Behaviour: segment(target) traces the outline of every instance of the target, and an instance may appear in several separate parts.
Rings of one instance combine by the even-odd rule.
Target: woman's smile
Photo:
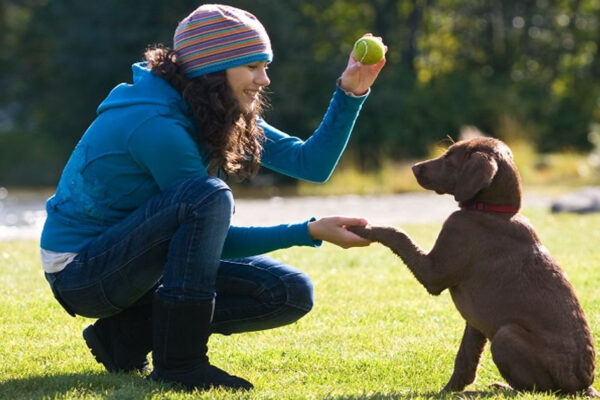
[[[227,81],[229,85],[240,105],[245,111],[249,112],[253,110],[257,100],[259,99],[262,89],[270,84],[270,80],[267,74],[268,62],[256,62],[245,65],[227,69],[226,72]]]
[[[257,100],[260,93],[260,90],[251,89],[248,89],[244,90],[244,92],[249,99],[253,102],[253,101]]]

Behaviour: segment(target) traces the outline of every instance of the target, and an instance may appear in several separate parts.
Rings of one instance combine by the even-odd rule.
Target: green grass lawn
[[[274,330],[226,337],[217,335],[210,338],[210,357],[214,364],[250,380],[257,388],[244,394],[215,390],[207,392],[184,393],[145,380],[142,376],[133,374],[109,374],[92,358],[81,337],[81,330],[93,320],[67,315],[54,300],[41,272],[36,241],[0,242],[0,399],[190,399],[194,398],[217,399],[246,398],[251,399],[359,399],[458,398],[458,395],[440,395],[439,391],[450,376],[464,325],[447,292],[437,297],[430,296],[414,279],[399,259],[382,246],[374,244],[367,248],[344,250],[327,244],[319,249],[296,248],[274,252],[274,256],[306,271],[314,279],[316,303],[314,310],[295,324]],[[524,212],[532,221],[543,241],[566,271],[578,294],[596,338],[600,333],[600,215],[553,215],[542,209],[529,209]],[[476,381],[462,398],[554,398],[550,395],[535,395],[492,390],[488,385],[501,379],[486,347]],[[403,226],[423,248],[431,248],[441,224]]]

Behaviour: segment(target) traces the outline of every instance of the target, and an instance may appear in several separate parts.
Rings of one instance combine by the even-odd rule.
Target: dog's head
[[[455,143],[440,157],[415,164],[412,169],[419,184],[426,189],[435,191],[439,194],[452,194],[458,203],[462,205],[477,201],[520,207],[521,197],[521,187],[519,174],[513,160],[512,153],[508,146],[499,140],[485,137],[480,137]]]

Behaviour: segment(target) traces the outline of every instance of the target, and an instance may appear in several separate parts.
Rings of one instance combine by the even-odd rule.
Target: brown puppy
[[[353,231],[368,239],[382,243],[398,255],[429,293],[437,295],[447,288],[458,310],[467,322],[452,375],[444,390],[460,391],[475,380],[477,366],[486,341],[490,340],[493,359],[501,374],[512,387],[519,390],[556,391],[569,394],[584,391],[591,396],[597,395],[591,386],[594,378],[595,352],[589,326],[573,289],[560,267],[540,241],[527,219],[518,213],[521,203],[521,187],[519,174],[513,162],[511,150],[501,141],[490,138],[478,138],[453,144],[441,157],[416,164],[412,169],[420,185],[439,194],[452,194],[462,208],[447,219],[431,251],[427,253],[420,249],[405,232],[391,227],[351,227]]]

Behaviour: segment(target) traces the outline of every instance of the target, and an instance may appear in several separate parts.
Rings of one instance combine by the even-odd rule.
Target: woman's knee
[[[231,192],[230,187],[221,179],[216,177],[199,175],[201,176],[195,176],[184,180],[180,182],[178,190],[183,197],[194,200],[199,200],[211,196],[216,193],[224,192]]]
[[[263,316],[252,322],[243,330],[248,330],[269,329],[294,323],[306,315],[312,310],[314,303],[312,282],[308,276],[302,272],[298,271],[290,274],[286,274],[280,277],[280,287],[271,294],[285,292],[284,296],[277,296],[270,299],[269,306],[270,310],[267,317]]]
[[[179,203],[185,205],[185,209],[191,211],[194,215],[200,212],[205,216],[207,213],[220,214],[228,218],[232,215],[234,206],[234,200],[231,190],[227,184],[219,178],[208,176],[196,176],[185,180],[172,188]]]
[[[234,210],[234,202],[233,195],[229,187],[218,186],[216,190],[207,196],[203,201],[199,203],[202,209],[208,208],[212,210],[216,213],[225,215],[230,218],[233,214]]]
[[[309,276],[299,270],[298,272],[286,275],[281,278],[285,286],[287,295],[286,304],[288,307],[292,307],[298,311],[302,316],[310,311],[311,311],[314,305],[314,291],[313,284]]]

